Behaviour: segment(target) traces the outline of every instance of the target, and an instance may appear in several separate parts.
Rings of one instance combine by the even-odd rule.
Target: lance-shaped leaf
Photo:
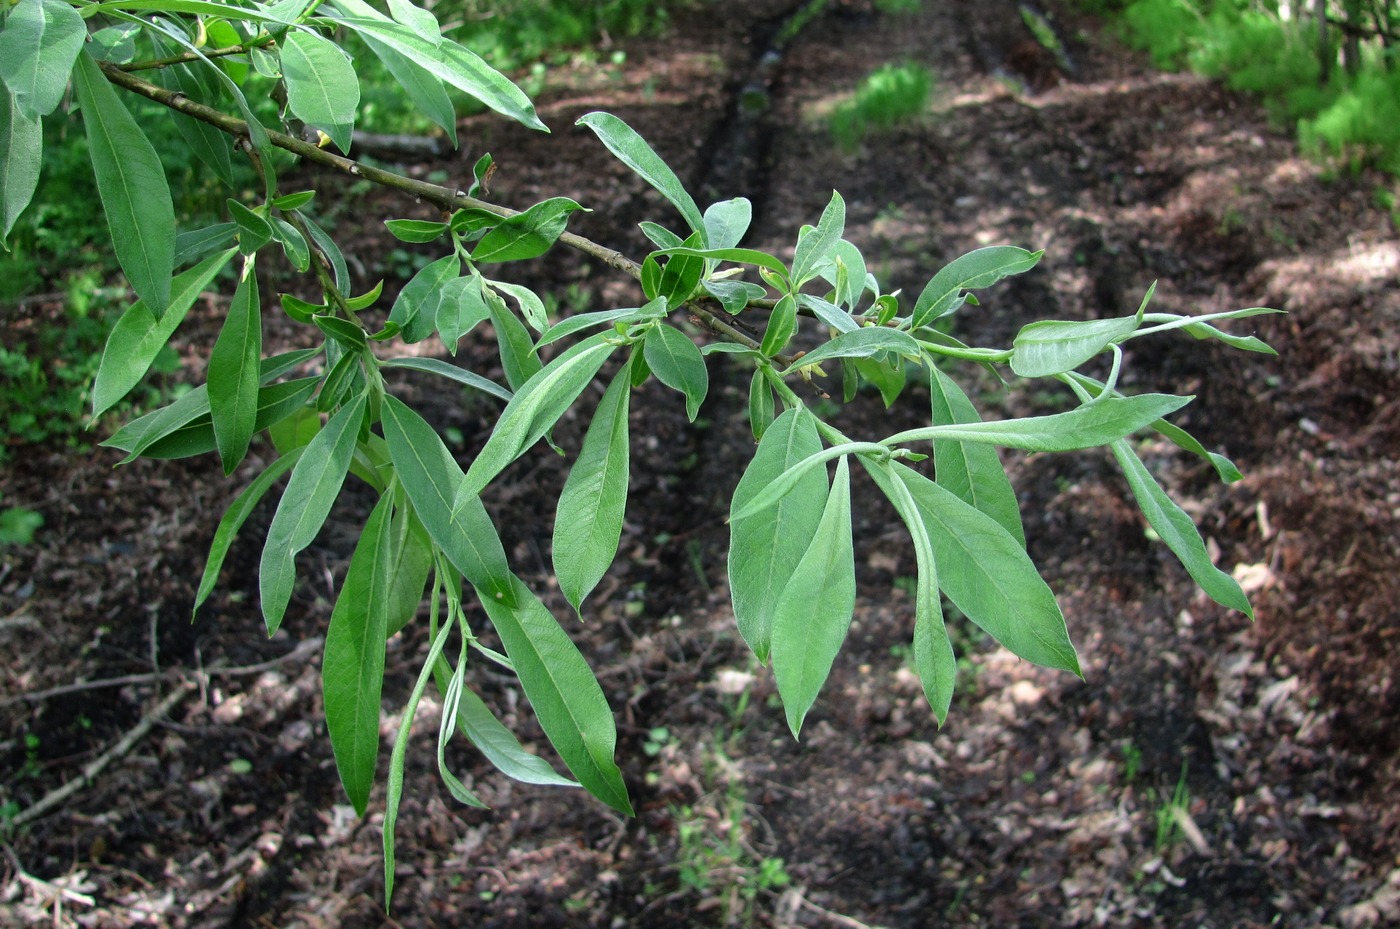
[[[543,759],[525,750],[513,733],[502,724],[477,694],[464,687],[461,692],[458,703],[457,726],[492,765],[512,779],[529,784],[551,786],[578,787],[578,782],[559,774]]]
[[[1030,270],[1039,260],[1044,251],[1029,252],[1023,249],[1009,246],[993,246],[975,250],[952,261],[935,275],[920,294],[912,314],[913,328],[920,328],[953,311],[963,304],[963,291],[985,288],[1008,276]]]
[[[960,498],[993,518],[1024,546],[1025,539],[1018,501],[1005,470],[994,448],[986,444],[941,440],[933,443],[936,479],[938,483]],[[932,422],[937,425],[979,422],[980,418],[975,407],[957,384],[936,366],[931,365],[930,383]]]
[[[73,6],[61,0],[27,0],[21,3],[10,3],[0,26],[0,87],[8,87],[18,107],[29,120],[35,120],[54,111],[62,100],[75,61],[89,32],[83,18]]]
[[[99,416],[127,395],[143,377],[197,298],[237,251],[231,249],[209,257],[193,268],[177,276],[172,283],[171,302],[165,313],[158,318],[141,299],[132,304],[121,316],[108,337],[92,390],[93,416]]]
[[[39,118],[26,115],[16,103],[14,94],[0,85],[0,246],[8,250],[7,237],[20,216],[31,200],[40,176],[42,159],[42,128]]]
[[[73,77],[88,136],[90,155],[113,246],[122,268],[136,292],[156,316],[162,316],[169,304],[175,240],[175,216],[167,180],[156,152],[89,54],[80,53]]]
[[[684,394],[689,421],[694,422],[701,404],[707,396],[709,381],[704,358],[692,340],[677,329],[661,322],[648,332],[643,343],[645,360],[658,379],[667,386]]]
[[[338,495],[348,470],[366,408],[367,398],[362,393],[339,410],[308,445],[294,470],[271,523],[260,563],[259,584],[263,615],[270,636],[278,630],[290,599],[295,578],[295,555],[308,545],[318,533]]]
[[[238,532],[261,500],[276,481],[297,463],[304,449],[297,448],[275,460],[244,489],[227,509],[222,517],[214,535],[192,609],[192,618],[214,589],[225,558]]]
[[[580,451],[559,498],[553,532],[553,563],[560,588],[576,612],[613,562],[620,539],[628,491],[630,455],[628,429],[631,370],[627,365],[612,380],[593,416]]]
[[[540,121],[528,96],[506,77],[475,54],[452,40],[440,37],[430,42],[411,28],[392,21],[361,0],[334,0],[334,6],[346,14],[336,20],[364,37],[375,39],[446,83],[474,97],[492,109],[528,127],[548,132],[547,127]]]
[[[706,235],[704,218],[693,199],[672,170],[639,134],[618,117],[605,112],[593,112],[581,117],[576,124],[590,128],[611,152],[630,169],[664,196],[681,213],[692,231]]]
[[[1051,376],[1073,370],[1096,356],[1110,345],[1118,343],[1132,335],[1141,323],[1136,316],[1084,321],[1042,320],[1024,326],[1013,340],[1012,369],[1020,377],[1038,377]]]
[[[1148,523],[1176,555],[1192,578],[1208,596],[1222,605],[1240,611],[1253,620],[1253,610],[1244,592],[1234,579],[1213,564],[1201,536],[1190,518],[1159,485],[1128,443],[1121,440],[1111,444],[1111,448]]]
[[[477,588],[499,598],[510,597],[512,590],[506,557],[501,540],[476,494],[462,494],[463,474],[436,431],[413,410],[392,396],[385,396],[382,409],[385,438],[395,469],[414,509],[429,534],[455,568]]]
[[[521,686],[548,738],[579,783],[594,796],[620,812],[631,816],[632,808],[620,772],[614,760],[616,737],[615,720],[602,690],[588,664],[550,612],[524,583],[512,576],[515,603],[513,607],[486,593],[480,599],[514,666]]]
[[[335,44],[313,32],[297,30],[287,35],[281,44],[281,68],[286,85],[288,106],[293,115],[308,125],[324,131],[342,152],[349,152],[353,126],[360,97],[358,77],[348,55]]]
[[[474,273],[447,282],[444,286],[437,312],[436,325],[441,340],[453,355],[461,338],[491,315],[482,291],[482,280]]]
[[[825,472],[820,467],[808,470],[790,492],[773,507],[744,518],[733,517],[790,467],[819,451],[821,446],[813,416],[800,407],[784,412],[765,431],[757,451],[736,488],[731,505],[730,540],[728,566],[735,619],[742,637],[761,661],[766,661],[770,652],[772,626],[778,603],[789,579],[802,558],[821,519],[828,490]]]
[[[909,334],[901,331],[882,327],[867,327],[841,333],[816,349],[804,355],[781,373],[783,377],[809,365],[820,364],[830,359],[849,357],[869,357],[885,352],[917,356],[920,351],[917,341]]]
[[[234,172],[230,137],[213,126],[174,110],[169,110],[171,119],[181,137],[198,158],[230,189],[236,185]],[[162,86],[179,92],[194,101],[208,105],[217,98],[188,65],[178,64],[157,70],[155,78]]]
[[[223,326],[210,355],[207,378],[213,428],[217,446],[226,476],[233,471],[246,455],[256,424],[259,393],[259,373],[262,344],[260,304],[256,275],[250,262],[236,290]]]
[[[399,324],[404,342],[415,343],[427,338],[432,334],[437,324],[438,313],[444,300],[446,284],[461,274],[461,261],[456,255],[452,254],[437,260],[420,269],[402,290],[392,306],[388,321]]]
[[[506,467],[549,431],[592,379],[616,346],[600,333],[573,346],[554,360],[517,391],[501,415],[490,437],[467,471],[463,492],[475,496]]]
[[[516,301],[520,308],[522,315],[534,331],[542,333],[548,326],[547,310],[541,298],[526,286],[498,281],[490,281],[482,286],[508,295]]]
[[[505,218],[479,241],[472,252],[473,260],[480,263],[497,263],[529,259],[540,256],[549,250],[565,230],[570,214],[587,209],[569,198],[557,197],[533,205],[521,213]]]
[[[479,375],[438,359],[413,357],[405,357],[387,360],[380,366],[386,368],[401,368],[435,374],[455,381],[469,388],[487,393],[507,402],[513,397],[511,392],[492,381]]]
[[[396,506],[391,527],[390,553],[392,579],[387,619],[387,635],[392,636],[406,626],[414,617],[423,598],[425,585],[433,564],[433,542],[412,506]]]
[[[775,418],[776,410],[772,389],[762,368],[755,370],[751,380],[748,406],[751,429],[756,441],[761,441],[764,433]]]
[[[207,390],[202,385],[180,399],[193,396],[189,406],[180,406],[180,401],[128,424],[134,428],[128,433],[125,427],[102,445],[125,449],[130,453],[122,463],[126,463],[138,456],[157,459],[185,458],[216,451],[217,445],[209,408]],[[258,407],[253,430],[255,434],[300,410],[316,388],[318,378],[310,377],[272,385],[258,390]]]
[[[792,278],[795,286],[799,286],[817,276],[823,265],[827,262],[843,235],[845,219],[845,204],[838,192],[834,192],[816,227],[812,229],[804,229],[799,235],[795,251],[792,269]]]
[[[334,607],[327,629],[322,666],[324,712],[337,768],[346,794],[359,816],[365,813],[374,779],[379,748],[380,700],[384,674],[388,611],[393,578],[390,545],[391,497],[383,495],[364,525]]]
[[[770,358],[780,353],[797,332],[797,304],[792,294],[788,293],[779,299],[772,312],[759,349],[763,355]]]
[[[446,132],[454,148],[458,145],[455,109],[441,79],[406,57],[370,35],[362,34],[361,38],[371,50],[383,63],[395,80],[404,90],[416,108]]]
[[[490,313],[504,372],[512,390],[518,391],[543,368],[529,332],[521,321],[508,308],[503,298],[488,288],[483,291]]]
[[[784,588],[776,606],[772,628],[772,662],[777,687],[782,698],[787,720],[795,738],[827,677],[847,633],[855,606],[856,582],[852,538],[848,459],[842,456],[815,534]]]
[[[439,726],[437,757],[440,777],[454,798],[467,805],[483,809],[487,808],[483,802],[466,788],[447,765],[445,754],[446,747],[456,729],[458,712],[464,690],[466,662],[460,659],[443,687],[444,674],[437,673],[439,687],[443,688],[443,708]]]
[[[945,624],[939,592],[939,569],[929,530],[908,488],[893,471],[891,463],[862,456],[859,460],[895,508],[909,531],[916,557],[916,613],[913,637],[913,662],[925,694],[940,728],[946,720],[956,683],[956,656]]]
[[[925,523],[938,565],[940,587],[966,616],[1018,656],[1044,666],[1080,673],[1077,657],[1069,639],[1065,621],[1053,595],[1019,541],[991,518],[924,476],[895,462],[892,470],[910,492]]]
[[[1154,394],[1144,394],[1138,396],[1105,398],[1064,413],[1010,420],[931,426],[898,433],[883,440],[881,444],[892,446],[908,442],[950,440],[986,443],[1034,451],[1068,451],[1105,445],[1132,433],[1189,403],[1194,397]]]

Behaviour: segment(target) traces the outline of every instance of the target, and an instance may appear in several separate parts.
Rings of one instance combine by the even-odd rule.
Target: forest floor
[[[1108,455],[1008,455],[1033,557],[1062,601],[1085,680],[1032,667],[964,631],[958,697],[939,731],[907,666],[914,557],[896,518],[868,487],[856,488],[859,602],[850,638],[797,743],[788,734],[768,669],[757,667],[734,632],[724,579],[727,499],[753,447],[746,416],[747,372],[714,355],[710,398],[691,428],[678,395],[650,386],[632,404],[633,497],[618,562],[569,630],[597,671],[620,722],[619,758],[639,814],[624,820],[576,791],[512,784],[463,747],[447,759],[492,809],[457,807],[436,777],[433,705],[414,727],[398,832],[399,882],[387,917],[380,860],[383,784],[361,822],[341,794],[321,716],[317,641],[369,499],[353,487],[301,564],[303,578],[283,631],[268,641],[257,608],[255,569],[267,505],[248,524],[210,604],[190,623],[194,589],[217,518],[252,471],[222,480],[213,461],[116,463],[116,454],[27,449],[0,477],[5,505],[36,508],[47,520],[33,544],[0,553],[0,804],[21,812],[110,753],[112,763],[51,811],[7,832],[0,858],[0,924],[111,927],[631,926],[1376,927],[1400,924],[1400,243],[1366,176],[1328,180],[1254,104],[1196,78],[1155,73],[1067,9],[1050,4],[1068,61],[1033,43],[1014,2],[943,0],[916,14],[876,14],[867,2],[833,3],[786,48],[758,122],[732,115],[765,43],[793,2],[712,3],[678,16],[667,38],[625,43],[625,63],[554,69],[539,99],[550,137],[476,117],[463,122],[464,153],[414,170],[464,176],[483,150],[497,157],[492,199],[516,206],[563,194],[595,209],[572,228],[637,256],[646,249],[635,222],[670,217],[664,204],[572,122],[590,109],[612,109],[639,130],[697,191],[754,200],[753,244],[784,249],[839,188],[848,206],[847,235],[864,249],[878,278],[914,294],[943,262],[982,244],[1046,247],[1042,265],[960,312],[955,334],[972,344],[1003,345],[1031,318],[1081,319],[1130,313],[1156,279],[1155,309],[1196,313],[1264,304],[1288,311],[1244,324],[1280,351],[1277,359],[1168,335],[1132,344],[1126,385],[1197,395],[1180,422],[1246,475],[1228,487],[1202,462],[1158,443],[1145,456],[1253,599],[1256,622],[1207,602],[1146,527]],[[938,78],[929,115],[846,153],[832,146],[823,115],[878,64],[906,59],[928,65]],[[488,499],[518,573],[560,608],[547,568],[550,518],[568,463],[544,449],[514,465]],[[419,208],[357,189],[328,207],[369,285],[399,261],[377,221]],[[636,304],[629,282],[566,254],[518,270],[574,311]],[[485,409],[416,382],[400,385],[470,452],[484,439]],[[420,628],[390,641],[383,730],[389,735],[427,644]],[[512,682],[478,667],[473,684],[542,754],[550,751]],[[837,419],[890,432],[922,422],[918,386],[891,411],[863,393]],[[973,380],[991,408],[1025,413],[1053,400]],[[193,378],[217,315],[212,300],[187,322]],[[491,345],[479,337],[458,356],[491,377]],[[131,675],[125,686],[53,689]],[[575,448],[579,425],[566,421],[557,438]]]

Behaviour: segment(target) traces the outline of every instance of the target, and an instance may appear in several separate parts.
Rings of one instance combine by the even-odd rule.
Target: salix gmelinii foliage
[[[456,139],[449,89],[467,93],[504,118],[548,131],[518,86],[441,31],[432,13],[405,0],[387,0],[387,13],[360,0],[107,0],[5,0],[0,32],[0,242],[29,204],[40,176],[43,120],[82,117],[112,246],[136,298],[111,332],[93,390],[93,416],[106,412],[138,384],[199,296],[233,268],[223,329],[208,350],[207,379],[167,406],[128,422],[104,443],[131,458],[215,455],[230,475],[262,432],[276,453],[227,510],[215,533],[195,608],[209,596],[232,541],[258,502],[286,480],[262,550],[258,589],[268,633],[279,629],[296,583],[296,555],[313,541],[348,479],[365,483],[379,496],[357,542],[324,636],[324,706],[336,762],[348,799],[363,814],[375,779],[386,641],[412,623],[426,624],[431,649],[405,707],[391,757],[384,828],[387,892],[392,893],[394,828],[410,721],[428,686],[443,702],[438,758],[445,785],[461,803],[481,803],[446,767],[442,746],[461,736],[505,774],[531,784],[578,785],[614,809],[631,811],[615,756],[616,726],[602,689],[559,618],[514,571],[481,494],[520,455],[552,453],[542,441],[602,371],[613,371],[590,421],[557,504],[552,551],[559,587],[576,612],[615,559],[629,493],[629,409],[635,389],[653,377],[679,394],[692,421],[706,397],[710,364],[736,365],[752,375],[748,409],[757,446],[732,496],[728,569],[737,632],[772,672],[796,737],[847,634],[856,598],[850,472],[864,470],[906,526],[918,568],[911,655],[936,720],[946,718],[957,672],[942,599],[1021,658],[1078,674],[1078,661],[1056,600],[1026,553],[1018,504],[995,448],[1054,452],[1106,446],[1119,464],[1149,524],[1211,598],[1248,615],[1251,607],[1237,584],[1213,565],[1196,527],[1139,460],[1130,437],[1149,429],[1209,461],[1227,482],[1237,470],[1166,419],[1192,398],[1118,391],[1124,342],[1172,330],[1262,353],[1269,347],[1215,326],[1265,309],[1189,317],[1146,310],[1115,320],[1032,322],[1006,347],[969,346],[947,334],[946,317],[976,302],[973,292],[1035,267],[1041,253],[1008,246],[976,249],[936,271],[913,301],[885,291],[846,232],[841,195],[797,232],[791,261],[743,245],[752,210],[742,196],[701,207],[647,142],[617,116],[592,112],[578,121],[675,209],[642,226],[654,249],[637,261],[565,231],[581,204],[561,195],[516,211],[480,199],[492,159],[481,157],[468,190],[425,183],[345,158],[360,102],[356,69],[338,40],[355,34],[401,86],[404,97]],[[441,222],[385,218],[389,232],[403,241],[436,245],[440,256],[417,272],[389,306],[349,272],[350,263],[320,220],[314,191],[284,190],[275,169],[289,154],[440,207]],[[180,230],[160,160],[128,104],[136,95],[165,105],[193,153],[225,180],[235,159],[248,159],[261,177],[254,194],[228,199],[226,222]],[[539,293],[495,279],[496,267],[562,246],[579,249],[637,282],[635,305],[553,319]],[[459,384],[497,405],[491,436],[473,459],[462,463],[418,412],[385,386],[390,367]],[[931,386],[927,425],[893,435],[845,435],[809,405],[820,377],[848,401],[864,382],[893,404],[914,368]],[[1067,408],[1051,415],[984,421],[954,375],[970,366],[1066,385]],[[568,775],[527,751],[471,687],[470,662],[487,661],[515,675]],[[405,346],[436,338],[448,349],[489,321],[505,384]],[[256,266],[274,252],[315,283],[320,301],[264,299]],[[280,312],[307,329],[319,347],[271,356],[263,351],[264,314]],[[1102,382],[1079,370],[1104,355],[1112,361]],[[493,626],[503,652],[480,641],[481,623]],[[702,345],[678,321],[687,316],[703,323]]]

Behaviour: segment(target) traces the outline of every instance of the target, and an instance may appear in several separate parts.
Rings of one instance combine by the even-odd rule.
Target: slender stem
[[[274,43],[273,36],[265,35],[246,43],[212,50],[203,50],[199,52],[186,52],[162,58],[113,66],[125,72],[162,69],[171,66],[199,61],[208,58],[214,58],[242,54],[253,48],[264,48]]]

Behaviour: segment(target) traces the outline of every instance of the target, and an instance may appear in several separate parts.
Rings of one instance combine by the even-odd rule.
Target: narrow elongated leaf
[[[616,737],[615,721],[602,690],[583,656],[539,599],[517,578],[512,577],[516,606],[511,607],[492,596],[481,596],[481,601],[515,668],[520,684],[548,738],[579,783],[594,796],[625,815],[631,815],[632,809],[624,782],[614,760]]]
[[[0,85],[0,246],[8,250],[7,237],[18,219],[31,200],[40,176],[42,160],[42,128],[39,117],[30,117],[16,104],[15,95]]]
[[[848,631],[855,605],[856,583],[852,537],[848,458],[841,458],[817,529],[777,602],[772,629],[772,659],[775,678],[793,737],[798,738],[805,715],[816,700]]]
[[[880,461],[888,457],[888,449],[878,443],[866,442],[850,442],[822,449],[794,463],[771,481],[759,492],[748,499],[742,507],[731,508],[731,520],[747,519],[774,505],[794,490],[810,472],[820,469],[820,473],[825,473],[825,464],[831,460],[854,454],[874,455]]]
[[[458,712],[464,688],[466,661],[460,659],[443,689],[443,708],[439,728],[437,756],[440,777],[454,798],[467,805],[483,809],[487,808],[483,802],[467,789],[448,767],[445,756],[445,749],[456,729]],[[438,673],[439,687],[443,686],[443,674]]]
[[[237,534],[257,505],[277,480],[297,463],[305,449],[296,448],[275,460],[238,495],[222,516],[214,535],[192,609],[192,618],[214,589],[227,554]]]
[[[906,332],[882,327],[867,327],[841,333],[816,349],[806,354],[781,373],[784,377],[800,368],[815,364],[820,364],[830,359],[846,357],[869,357],[885,352],[894,352],[903,355],[918,355],[920,350],[917,341]]]
[[[704,218],[694,201],[671,169],[639,134],[618,117],[605,112],[593,112],[581,117],[576,124],[585,126],[592,130],[609,150],[630,169],[664,196],[682,214],[691,230],[706,235]]]
[[[399,324],[404,342],[416,343],[429,337],[435,329],[439,310],[443,301],[445,284],[461,275],[461,261],[456,255],[452,254],[437,260],[420,269],[402,290],[392,306],[388,321]]]
[[[490,437],[467,471],[462,492],[475,496],[496,476],[550,430],[596,374],[616,346],[600,334],[586,339],[565,351],[517,391],[501,415]]]
[[[1111,448],[1148,523],[1176,555],[1192,578],[1209,597],[1227,608],[1238,610],[1253,620],[1254,614],[1247,597],[1234,578],[1217,568],[1212,562],[1201,536],[1190,518],[1160,486],[1127,442],[1122,440],[1112,443]]]
[[[470,388],[490,394],[508,402],[513,396],[510,391],[479,375],[438,359],[418,357],[405,357],[386,361],[380,366],[386,368],[401,368],[429,373],[448,378]]]
[[[523,212],[502,220],[477,243],[472,253],[473,260],[480,263],[497,263],[530,259],[546,253],[566,229],[568,218],[573,212],[585,211],[584,207],[569,198],[557,197],[533,205]]]
[[[816,318],[842,335],[862,330],[861,325],[844,309],[823,299],[807,294],[797,294],[798,305],[811,311]],[[867,331],[879,331],[896,332],[896,330],[885,330],[881,327]]]
[[[362,38],[371,50],[383,63],[395,80],[403,89],[417,109],[445,131],[454,148],[458,145],[455,109],[441,79],[406,57],[370,35],[362,34]]]
[[[334,607],[326,634],[322,666],[324,712],[341,783],[357,814],[364,815],[373,783],[379,748],[379,733],[388,613],[393,576],[390,543],[391,497],[383,495],[364,525]]]
[[[596,311],[573,315],[550,326],[541,335],[536,343],[536,347],[542,347],[585,329],[606,326],[618,322],[644,318],[642,311],[635,307]]]
[[[165,346],[195,301],[237,251],[230,249],[220,254],[211,256],[193,268],[177,276],[172,283],[171,302],[166,312],[159,318],[139,299],[122,314],[108,337],[92,390],[93,416],[99,416],[127,395],[145,375],[161,348]]]
[[[988,516],[974,508],[924,476],[895,462],[892,469],[910,492],[926,525],[939,567],[939,586],[967,617],[1017,655],[1035,663],[1080,674],[1079,665],[1062,614],[1049,587],[1039,575],[1020,542]]]
[[[188,406],[177,403],[127,424],[132,428],[128,433],[126,426],[102,445],[126,449],[129,453],[123,464],[137,457],[169,459],[190,457],[215,451],[217,447],[206,388],[202,385],[180,399],[192,398]],[[315,391],[319,378],[309,377],[259,388],[254,433],[271,426],[300,410]]]
[[[1136,316],[1084,321],[1042,320],[1024,326],[1013,341],[1012,370],[1021,377],[1044,377],[1071,371],[1088,361],[1111,345],[1122,341],[1136,331],[1140,323]]]
[[[496,717],[478,695],[464,687],[459,697],[457,723],[459,728],[493,766],[514,780],[535,785],[577,787],[579,783],[559,774],[543,759],[525,750],[514,735]]]
[[[772,312],[760,346],[761,353],[770,358],[780,353],[797,332],[797,304],[792,294],[784,294],[778,301]]]
[[[648,331],[643,343],[645,359],[655,376],[664,384],[684,394],[686,398],[687,417],[693,423],[708,392],[709,378],[704,358],[692,340],[673,327],[662,323]]]
[[[505,553],[494,526],[477,496],[461,494],[464,475],[438,434],[414,411],[393,396],[385,396],[382,409],[385,438],[397,474],[417,515],[431,537],[452,564],[473,586],[495,598],[506,598],[514,595]]]
[[[1104,445],[1130,434],[1189,403],[1194,397],[1154,394],[1144,394],[1139,396],[1106,398],[1063,413],[1009,420],[933,426],[902,432],[883,440],[882,445],[891,446],[908,442],[950,440],[986,443],[1034,451],[1067,451]]]
[[[245,255],[251,255],[272,239],[274,232],[272,225],[266,217],[252,210],[237,200],[229,199],[227,205],[238,229],[239,250]]]
[[[933,443],[937,482],[957,496],[994,519],[1024,546],[1025,537],[1017,498],[995,449],[987,444],[961,442],[945,439]],[[935,425],[979,422],[980,418],[975,407],[957,384],[936,366],[931,365],[930,385],[932,421]]]
[[[540,121],[528,96],[506,77],[473,53],[452,40],[440,37],[436,42],[427,40],[410,28],[393,22],[362,0],[334,0],[334,6],[346,14],[337,20],[363,37],[375,39],[446,83],[469,94],[492,109],[528,127],[548,132],[547,127]]]
[[[236,223],[219,223],[210,226],[181,233],[176,238],[174,262],[177,267],[193,261],[201,260],[228,243],[232,242],[237,232]]]
[[[748,409],[751,428],[755,441],[761,441],[764,433],[775,418],[775,403],[772,390],[762,369],[756,369],[751,380]]]
[[[512,390],[518,391],[543,368],[528,330],[508,308],[503,298],[488,289],[484,292],[490,313],[504,372]]]
[[[157,317],[162,316],[170,302],[170,288],[174,264],[175,218],[169,187],[156,152],[89,54],[82,52],[74,72],[74,82],[88,136],[91,159],[113,246],[122,268],[136,292]]]
[[[236,290],[223,326],[210,355],[207,377],[213,429],[225,475],[231,474],[246,454],[254,431],[258,408],[259,374],[262,345],[260,302],[256,275],[250,262]]]
[[[402,219],[385,220],[385,225],[390,233],[398,240],[411,243],[420,244],[436,240],[449,230],[449,224],[444,222]]]
[[[659,250],[658,254],[690,256],[738,264],[747,264],[771,271],[783,278],[788,278],[788,271],[785,265],[775,257],[764,252],[752,249],[740,248],[699,249],[682,246],[675,246]]]
[[[318,533],[338,495],[348,470],[366,407],[366,396],[360,395],[339,410],[308,445],[294,470],[271,523],[260,563],[259,582],[262,610],[269,634],[274,634],[280,625],[290,599],[295,578],[295,555],[309,545]]]
[[[761,662],[767,660],[771,646],[771,631],[777,605],[788,580],[802,558],[821,519],[827,494],[827,479],[822,469],[810,469],[796,486],[773,507],[741,520],[733,517],[790,467],[820,450],[821,444],[812,415],[802,409],[790,409],[780,416],[766,429],[757,451],[736,488],[731,504],[730,541],[728,560],[732,602],[739,631]]]
[[[793,261],[792,278],[795,285],[799,286],[817,276],[823,264],[827,261],[844,234],[845,214],[845,204],[838,192],[834,192],[816,227],[799,235]]]
[[[547,310],[541,298],[526,286],[498,281],[490,281],[482,286],[507,294],[517,302],[526,321],[537,332],[543,332],[548,326]]]
[[[940,728],[946,720],[956,683],[956,656],[945,624],[939,592],[939,567],[928,529],[908,488],[894,472],[889,462],[876,462],[862,456],[859,460],[895,508],[909,531],[916,556],[916,614],[913,635],[913,662],[925,694]]]
[[[317,248],[330,264],[336,286],[342,293],[348,293],[350,282],[348,267],[343,254],[333,239],[310,218],[303,215],[301,219]],[[426,334],[419,338],[427,338]]]
[[[388,603],[387,624],[387,635],[392,636],[406,626],[414,617],[423,598],[425,585],[433,564],[433,548],[431,538],[412,507],[397,506],[395,510],[391,527],[391,572],[392,580]]]
[[[836,246],[833,253],[834,262],[823,270],[823,277],[831,283],[834,289],[836,303],[853,312],[857,308],[867,287],[868,270],[862,254],[856,246],[843,239]]]
[[[283,247],[283,251],[289,262],[294,268],[303,273],[310,269],[310,247],[304,235],[287,221],[278,217],[272,217],[271,224],[273,235]]]
[[[235,180],[230,137],[213,126],[170,109],[171,119],[181,137],[201,161],[210,168],[225,185],[231,188],[235,186]],[[195,101],[208,105],[218,102],[188,65],[178,64],[157,70],[156,79],[168,89],[175,90]]]
[[[952,261],[935,275],[920,294],[912,314],[913,328],[917,329],[954,310],[962,304],[962,291],[985,288],[1008,276],[1025,272],[1037,264],[1044,251],[1031,252],[1011,246],[993,246],[975,250]]]
[[[75,61],[89,32],[80,13],[70,4],[61,0],[26,0],[20,3],[10,3],[0,28],[0,87],[8,86],[18,107],[28,119],[35,120],[54,111],[62,100]]]
[[[360,98],[359,80],[348,55],[335,44],[313,32],[297,30],[288,34],[281,44],[280,63],[286,86],[288,106],[293,114],[308,125],[324,131],[342,152],[349,152],[352,130]]]
[[[553,532],[553,564],[560,588],[575,611],[603,577],[617,555],[628,492],[630,458],[628,420],[631,379],[631,367],[624,367],[613,379],[593,416],[579,454],[559,497]]]

